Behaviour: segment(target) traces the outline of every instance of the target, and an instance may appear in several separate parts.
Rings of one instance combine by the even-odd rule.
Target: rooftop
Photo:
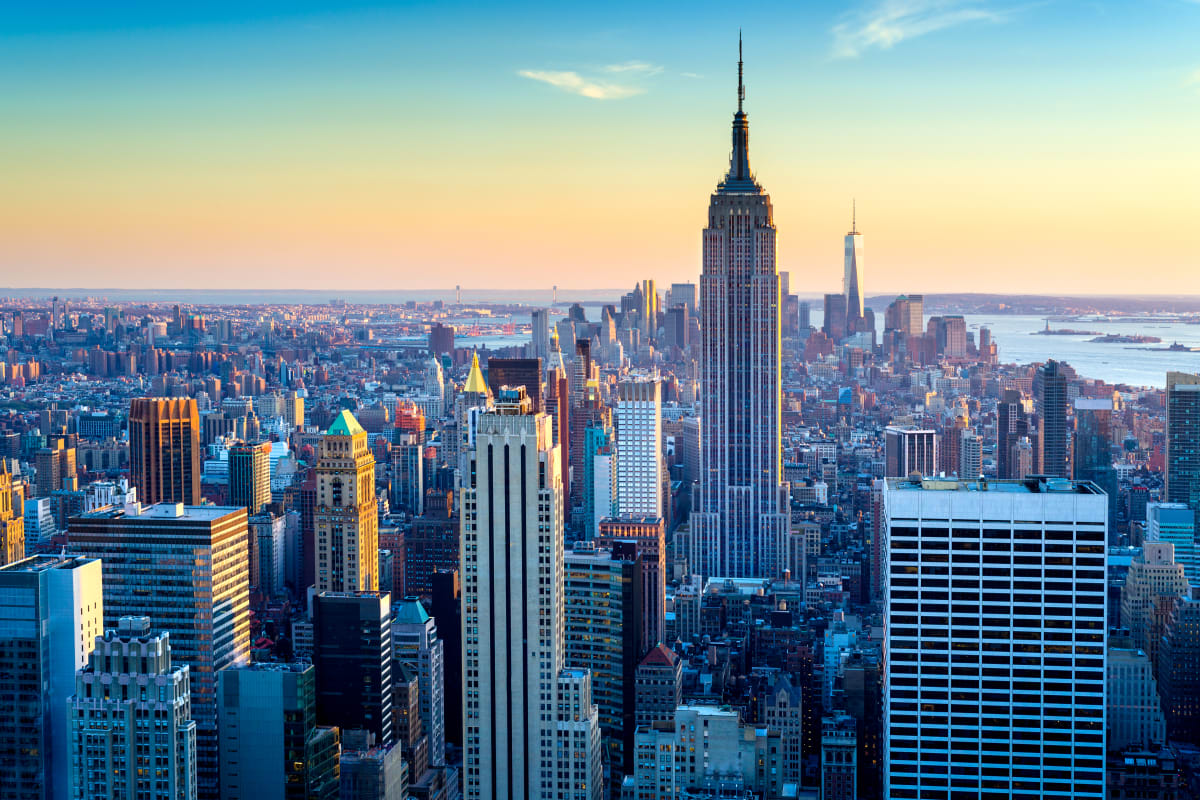
[[[2,571],[10,573],[38,573],[53,569],[73,569],[95,561],[96,559],[75,555],[52,556],[48,555],[36,555],[31,557],[25,558],[0,567]]]
[[[1030,494],[1098,494],[1103,493],[1093,483],[1046,476],[1030,476],[1021,480],[962,480],[952,477],[928,477],[918,480],[914,478],[887,478],[887,488],[892,491],[986,492]]]
[[[326,435],[352,436],[358,434],[365,434],[366,432],[349,410],[342,410],[326,432]]]
[[[188,506],[178,503],[161,503],[145,506],[139,503],[133,503],[122,506],[105,506],[93,511],[82,514],[80,518],[91,519],[103,519],[134,518],[150,520],[172,519],[195,522],[211,522],[232,514],[246,511],[245,506],[222,506],[210,505]]]

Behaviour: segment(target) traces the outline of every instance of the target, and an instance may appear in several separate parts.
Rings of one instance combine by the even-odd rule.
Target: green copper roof
[[[342,410],[326,432],[326,435],[332,435],[351,436],[361,433],[366,433],[365,429],[358,423],[356,419],[349,410]]]
[[[395,618],[395,622],[402,624],[422,624],[428,621],[430,618],[419,599],[412,597],[404,598],[398,606]]]

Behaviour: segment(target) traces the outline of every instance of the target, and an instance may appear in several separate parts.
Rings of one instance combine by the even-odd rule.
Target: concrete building
[[[1174,545],[1169,542],[1146,542],[1140,555],[1134,557],[1129,567],[1124,585],[1121,590],[1120,627],[1130,629],[1134,645],[1147,653],[1153,665],[1157,666],[1157,656],[1165,618],[1162,600],[1172,601],[1186,594],[1189,586],[1183,565],[1174,560]]]
[[[271,499],[270,470],[271,442],[265,442],[257,444],[238,443],[230,447],[228,457],[229,479],[229,495],[231,505],[241,505],[246,506],[250,515],[257,514]]]
[[[564,490],[561,453],[555,442],[550,415],[532,413],[532,405],[521,389],[502,391],[493,411],[480,414],[461,493],[464,692],[464,795],[470,800],[498,797],[549,797],[559,789],[559,777],[550,766],[557,756],[558,677],[563,665],[563,554],[562,543]]]
[[[406,800],[409,796],[409,779],[408,768],[402,756],[400,747],[395,744],[387,747],[374,746],[363,749],[344,749],[341,756],[341,788],[339,800]]]
[[[445,650],[443,641],[439,638],[437,623],[426,611],[420,600],[415,597],[405,597],[398,603],[392,623],[392,650],[394,659],[405,663],[415,670],[419,678],[418,706],[424,732],[428,738],[429,764],[435,767],[445,766],[446,731],[445,704]],[[413,775],[414,780],[421,776]]]
[[[367,433],[349,411],[342,410],[322,438],[316,467],[317,493],[314,520],[316,563],[316,587],[319,592],[373,592],[378,590],[378,515],[375,487],[375,460],[369,448]]]
[[[312,664],[263,662],[223,669],[218,674],[221,786],[222,800],[288,800],[296,799],[333,800],[339,796],[339,731],[335,728],[318,726],[316,707],[316,671]]]
[[[1173,547],[1175,561],[1183,566],[1188,583],[1192,585],[1200,585],[1200,549],[1197,548],[1195,530],[1195,514],[1189,506],[1183,503],[1149,503],[1146,509],[1146,526],[1145,539],[1149,542],[1169,542]]]
[[[822,720],[821,753],[821,800],[858,800],[857,776],[857,731],[856,721],[848,715],[825,716]]]
[[[1108,691],[1107,706],[1107,747],[1110,752],[1121,752],[1130,747],[1153,750],[1166,742],[1166,726],[1153,665],[1145,652],[1136,648],[1109,647],[1106,671]]]
[[[938,457],[937,434],[935,430],[913,427],[889,426],[885,429],[885,476],[890,477],[905,478],[916,471],[925,476],[933,476],[937,474]]]
[[[199,792],[202,798],[217,796],[218,762],[216,675],[222,668],[247,663],[250,653],[248,531],[246,507],[186,506],[180,503],[162,503],[146,507],[139,504],[98,510],[70,520],[70,548],[103,561],[105,627],[116,628],[123,616],[150,616],[154,628],[170,635],[173,663],[189,666],[192,712],[197,727]]]
[[[81,800],[150,797],[166,800],[193,800],[197,797],[196,726],[191,717],[189,667],[172,665],[169,634],[152,632],[149,617],[122,617],[117,628],[97,637],[88,665],[77,673],[74,697],[69,700],[71,797]]]
[[[35,556],[0,567],[0,671],[4,684],[0,713],[0,796],[14,800],[73,800],[76,796],[71,785],[69,699],[75,692],[75,673],[86,666],[97,636],[102,635],[104,606],[101,563],[96,558]]]
[[[591,689],[591,674],[587,669],[565,668],[559,672],[557,680],[557,696],[554,770],[557,774],[558,787],[553,796],[561,800],[599,800],[603,795],[602,747],[598,708],[592,700]],[[543,761],[541,768],[550,766]]]
[[[1105,739],[1106,524],[1108,500],[1091,485],[1046,478],[1021,481],[887,480],[884,495],[888,561],[886,595],[887,636],[884,689],[884,795],[891,798],[931,796],[947,790],[951,767],[957,791],[981,793],[985,788],[1050,797],[1100,798],[1104,795]],[[1045,653],[1035,664],[1027,662],[1024,652]]]
[[[803,777],[803,741],[804,711],[802,693],[799,687],[793,686],[786,676],[780,675],[763,701],[763,712],[762,719],[770,730],[779,732],[783,749],[782,770],[782,779],[785,784],[801,785]],[[822,773],[823,783],[825,772],[823,768]]]
[[[682,662],[679,656],[664,645],[657,645],[639,662],[635,674],[635,716],[636,728],[649,726],[656,722],[669,722],[674,719],[675,709],[682,704]]]

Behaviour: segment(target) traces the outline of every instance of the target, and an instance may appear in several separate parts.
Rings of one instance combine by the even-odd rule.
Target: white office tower
[[[428,739],[429,765],[436,767],[445,766],[445,707],[444,644],[438,636],[436,622],[426,611],[420,600],[415,597],[407,597],[398,602],[392,624],[392,650],[394,658],[410,666],[418,675],[419,710],[423,729]],[[422,776],[412,776],[414,781]]]
[[[559,790],[555,796],[556,800],[601,800],[603,788],[603,771],[601,755],[601,739],[598,706],[592,702],[590,670],[569,668],[561,671],[558,678],[557,727],[557,751],[554,764],[559,773]]]
[[[36,800],[66,800],[75,797],[70,786],[70,731],[68,721],[68,700],[75,692],[75,673],[86,665],[97,636],[103,633],[102,569],[100,560],[75,556],[34,556],[0,567],[0,737],[0,797]]]
[[[663,474],[661,404],[660,382],[656,379],[628,379],[618,385],[618,400],[614,415],[617,445],[616,462],[616,485],[617,515],[623,517],[663,517],[662,498]]]
[[[891,798],[978,797],[1103,798],[1105,762],[1106,496],[1092,485],[1059,478],[1032,478],[1023,481],[887,480],[884,491],[887,631],[884,691],[884,796]]]
[[[530,413],[531,403],[522,388],[501,390],[494,410],[478,416],[469,469],[464,474],[461,494],[463,646],[464,672],[464,790],[467,800],[502,798],[553,798],[557,789],[555,741],[558,675],[563,662],[563,487],[560,450],[554,443],[550,415]]]
[[[120,617],[118,628],[97,637],[89,666],[77,672],[75,696],[70,699],[71,753],[71,797],[81,800],[151,797],[166,800],[193,800],[197,795],[196,724],[191,717],[190,671],[187,665],[173,666],[168,632],[152,633],[149,616]]]
[[[960,440],[959,476],[966,480],[975,480],[982,476],[982,467],[983,445],[982,437],[976,434],[964,433]]]

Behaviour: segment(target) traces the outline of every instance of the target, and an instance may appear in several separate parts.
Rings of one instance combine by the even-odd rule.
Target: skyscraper
[[[362,730],[374,735],[376,744],[389,745],[394,739],[392,673],[393,662],[390,595],[386,592],[360,591],[356,592],[321,592],[313,597],[313,664],[316,669],[316,700],[317,716],[320,724],[338,727],[342,732]]]
[[[1038,372],[1038,399],[1040,426],[1038,441],[1040,450],[1040,472],[1045,475],[1065,478],[1069,476],[1067,464],[1067,379],[1059,362],[1050,359]]]
[[[972,795],[1103,798],[1105,761],[1106,499],[1090,485],[1054,478],[1004,482],[888,479],[884,491],[887,543],[884,708],[884,796],[895,798],[943,797],[949,788]]]
[[[102,560],[105,627],[116,628],[123,616],[149,616],[155,629],[170,634],[173,661],[189,666],[193,718],[197,725],[199,796],[217,797],[218,779],[216,673],[223,668],[249,661],[250,651],[248,524],[245,507],[187,506],[176,503],[163,503],[147,507],[132,503],[121,509],[108,507],[69,520],[70,548]]]
[[[75,692],[69,703],[71,797],[81,800],[108,800],[115,797],[152,797],[167,800],[194,800],[197,796],[196,749],[196,724],[191,718],[189,667],[172,663],[168,632],[152,633],[149,617],[122,617],[117,628],[98,637],[88,665],[77,673]]]
[[[1029,433],[1029,425],[1021,392],[1016,389],[1004,389],[997,406],[997,477],[1001,479],[1020,479],[1026,476],[1017,473],[1013,460],[1013,446]]]
[[[487,370],[488,387],[493,396],[497,395],[501,387],[506,386],[513,387],[524,386],[527,396],[531,399],[535,413],[543,410],[542,373],[543,358],[505,358],[493,357],[488,359]]]
[[[616,464],[617,514],[623,517],[662,517],[663,474],[661,404],[661,389],[658,379],[622,381],[618,387],[618,402],[614,414],[617,448]]]
[[[863,277],[863,243],[862,234],[857,231],[856,215],[852,215],[852,229],[844,238],[844,269],[843,292],[846,304],[845,325],[848,332],[856,332],[861,329],[865,311]]]
[[[552,765],[556,755],[557,679],[563,663],[563,485],[559,450],[554,444],[549,414],[532,414],[529,401],[520,389],[502,391],[494,411],[480,415],[461,494],[464,688],[464,795],[469,800],[517,797],[552,797],[558,783]]]
[[[74,556],[63,557],[35,556],[0,567],[0,694],[0,796],[14,800],[69,800],[77,797],[70,784],[70,758],[69,699],[75,692],[75,672],[85,666],[103,626],[102,568],[99,560]]]
[[[1200,515],[1200,375],[1172,372],[1168,372],[1166,378],[1166,468],[1164,492],[1166,501],[1186,503]]]
[[[271,501],[270,468],[271,446],[270,441],[257,444],[240,443],[230,447],[228,456],[230,499],[232,505],[246,506],[250,515],[256,514]]]
[[[167,500],[193,506],[201,501],[200,484],[201,471],[199,415],[196,400],[188,398],[135,398],[131,402],[128,420],[130,451],[130,483],[137,488],[139,500],[147,505]]]
[[[445,707],[445,647],[439,635],[436,621],[426,611],[420,600],[414,597],[406,597],[398,602],[392,625],[393,658],[411,667],[418,675],[419,712],[424,732],[428,738],[428,761],[431,766],[440,767],[445,765],[446,730]],[[414,781],[421,776],[413,775]]]
[[[222,670],[218,673],[219,689],[221,796],[224,800],[334,800],[339,797],[339,729],[318,726],[316,706],[316,670],[312,664],[262,662]]]
[[[531,334],[530,357],[545,360],[550,357],[550,332],[549,309],[534,309],[531,315]]]
[[[931,429],[920,429],[916,427],[888,426],[885,430],[885,477],[907,477],[914,472],[918,472],[923,476],[932,476],[937,474],[938,456],[937,432]]]
[[[731,160],[728,172],[711,197],[707,225],[703,234],[703,269],[701,277],[703,415],[702,470],[696,512],[690,517],[692,529],[690,561],[693,571],[704,576],[774,577],[779,570],[779,551],[790,517],[781,480],[780,288],[775,255],[775,230],[770,199],[750,171],[748,151],[748,119],[743,109],[744,91],[739,42],[738,107],[733,119]]]
[[[1200,585],[1200,549],[1196,545],[1195,514],[1185,503],[1149,503],[1146,509],[1146,523],[1145,538],[1147,542],[1169,542],[1173,547],[1174,561],[1183,566],[1185,576],[1191,585]]]
[[[1120,409],[1119,394],[1110,399],[1077,398],[1074,402],[1075,430],[1073,440],[1072,472],[1076,481],[1091,481],[1105,491],[1109,498],[1109,544],[1115,544],[1115,530],[1117,514],[1118,486],[1116,472],[1113,466],[1113,434],[1114,412]]]
[[[378,587],[378,515],[375,487],[374,458],[368,445],[368,434],[349,411],[343,410],[322,437],[316,468],[317,494],[314,516],[316,559],[316,586],[318,591],[350,592],[357,591],[376,591]]]
[[[632,772],[635,720],[635,681],[637,665],[642,654],[642,562],[635,543],[622,542],[613,550],[596,549],[589,543],[577,543],[574,550],[565,555],[564,599],[565,659],[568,666],[589,669],[592,675],[591,693],[599,709],[599,722],[603,739],[605,776],[615,796],[623,775]]]

